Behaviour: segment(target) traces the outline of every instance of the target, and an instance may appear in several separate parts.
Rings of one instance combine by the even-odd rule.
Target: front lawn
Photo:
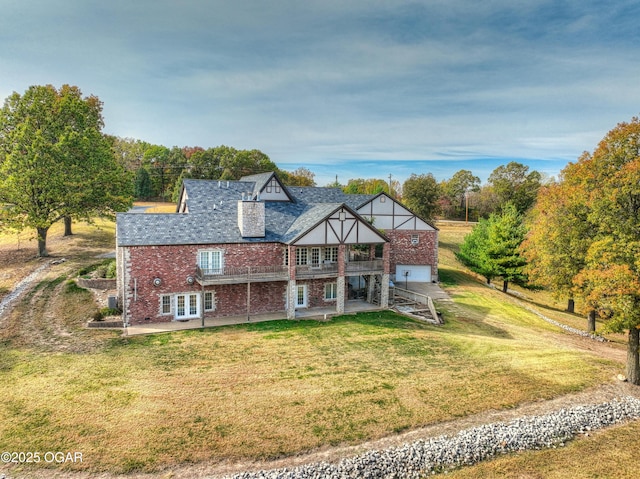
[[[150,471],[185,462],[250,458],[268,458],[299,453],[324,445],[356,442],[490,409],[507,408],[526,401],[547,398],[601,383],[617,372],[617,365],[599,360],[572,349],[550,343],[548,328],[527,319],[529,313],[513,310],[514,318],[503,318],[491,303],[468,307],[460,297],[462,311],[484,315],[481,320],[461,314],[459,319],[450,316],[444,328],[427,325],[388,312],[339,317],[329,322],[281,321],[124,339],[113,338],[92,353],[47,353],[27,348],[9,348],[0,358],[0,395],[5,406],[0,409],[0,451],[81,451],[84,461],[57,467],[111,472]]]

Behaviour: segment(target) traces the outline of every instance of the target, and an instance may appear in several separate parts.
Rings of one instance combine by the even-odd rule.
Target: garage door
[[[396,282],[406,281],[411,282],[431,282],[431,266],[427,265],[396,265]]]

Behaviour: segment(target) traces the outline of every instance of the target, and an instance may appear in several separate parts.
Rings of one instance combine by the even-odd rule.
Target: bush
[[[94,273],[94,277],[101,278],[115,278],[116,264],[115,260],[111,259],[107,259],[98,263],[81,268],[78,272],[78,276],[89,279],[91,274]],[[112,270],[113,276],[109,276],[109,271]]]
[[[102,308],[99,312],[101,313],[102,317],[113,316],[118,316],[122,313],[119,309],[115,308],[104,307],[106,308]]]
[[[106,278],[107,268],[107,266],[106,265],[102,265],[95,269],[95,277],[98,278]]]
[[[65,286],[65,293],[71,294],[78,293],[82,293],[87,291],[86,289],[79,286],[77,284],[74,280],[68,280]]]
[[[117,271],[116,270],[116,261],[112,261],[107,265],[106,276],[104,276],[108,279],[112,279],[116,278]]]

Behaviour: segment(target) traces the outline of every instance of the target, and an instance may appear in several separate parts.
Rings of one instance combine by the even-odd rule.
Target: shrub
[[[105,307],[100,310],[102,317],[113,316],[119,316],[121,313],[120,309],[114,308]]]
[[[111,261],[107,266],[106,274],[105,278],[112,279],[116,278],[116,273],[117,275],[116,268],[116,261]]]
[[[65,293],[71,294],[78,293],[86,292],[87,290],[86,289],[79,286],[78,285],[74,280],[70,280],[66,282],[65,289],[64,288]]]

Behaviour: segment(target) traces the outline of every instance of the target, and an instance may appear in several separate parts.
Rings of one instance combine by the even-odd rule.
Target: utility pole
[[[389,196],[393,197],[394,196],[392,190],[392,174],[389,174]]]
[[[465,213],[466,211],[465,218],[465,222],[468,223],[468,190],[465,190]]]

